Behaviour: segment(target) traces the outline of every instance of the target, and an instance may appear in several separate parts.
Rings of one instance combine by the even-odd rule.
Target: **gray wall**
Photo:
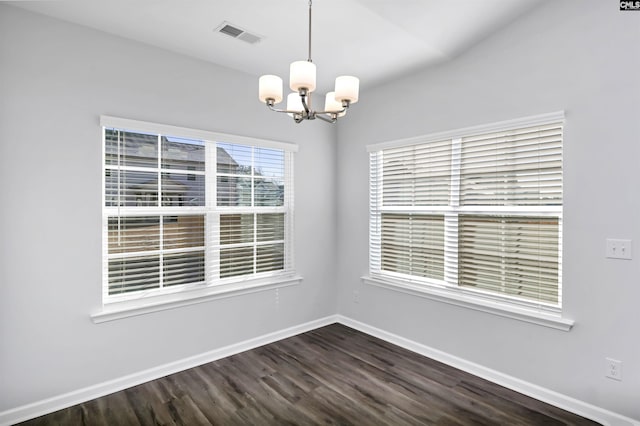
[[[271,113],[257,100],[257,78],[0,4],[0,411],[79,389],[303,323],[335,313],[334,263],[336,218],[335,203],[335,129],[322,123],[306,123],[296,126],[288,116]],[[274,290],[231,298],[95,325],[88,316],[101,307],[101,133],[98,117],[103,114],[234,134],[299,143],[295,166],[296,256],[298,271],[305,278],[300,285],[280,289],[278,306]]]
[[[364,92],[338,131],[338,265],[339,313],[461,358],[633,418],[640,418],[640,281],[640,190],[640,13],[619,11],[617,0],[561,1],[553,0],[477,45],[464,55],[437,68],[421,71]],[[564,241],[563,256],[564,312],[577,323],[570,332],[558,331],[363,284],[359,278],[367,273],[368,156],[364,147],[369,144],[550,112],[566,110],[564,157]],[[631,261],[605,259],[605,238],[632,238],[636,257]],[[623,360],[623,382],[605,379],[605,356]],[[357,303],[352,295],[359,292]]]

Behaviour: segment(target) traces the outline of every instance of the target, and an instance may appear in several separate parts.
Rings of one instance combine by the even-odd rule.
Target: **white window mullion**
[[[250,179],[250,186],[251,190],[250,192],[251,204],[250,204],[252,208],[255,207],[255,187],[256,183],[255,174],[255,156],[256,148],[252,146],[251,150]]]
[[[252,243],[253,251],[253,272],[256,273],[257,271],[257,259],[258,255],[257,242],[257,235],[258,229],[257,231],[258,223],[257,218],[259,216],[255,213],[253,213],[253,245]]]
[[[449,203],[450,207],[457,208],[460,204],[460,182],[461,160],[461,155],[462,147],[461,138],[452,139],[451,170],[451,185]]]
[[[444,281],[451,286],[458,286],[458,214],[454,212],[445,214],[445,230],[444,234],[445,254],[445,264]]]
[[[159,133],[157,141],[157,149],[158,153],[157,162],[157,195],[158,193],[157,200],[157,206],[162,208],[162,186],[161,177],[162,173],[161,168],[161,161],[162,153],[161,146],[162,148],[161,139],[162,137]]]
[[[254,207],[255,209],[256,204],[255,200],[256,194],[255,188],[256,184],[255,170],[256,158],[256,148],[252,146],[251,150],[250,177],[250,185],[251,189],[250,194],[252,211]],[[253,252],[253,273],[255,274],[257,271],[257,255],[258,255],[256,243],[257,243],[257,213],[254,211],[251,212],[253,219],[253,234],[252,238],[253,242],[252,246]]]
[[[459,281],[458,278],[458,216],[457,209],[460,204],[460,185],[461,153],[462,147],[461,138],[454,138],[451,142],[452,146],[451,161],[451,184],[449,202],[450,211],[445,214],[445,282],[451,286],[457,286]]]
[[[118,231],[118,246],[121,242],[121,217],[122,201],[121,197],[122,189],[121,191],[122,185],[122,142],[121,131],[118,129],[117,156],[117,205],[118,213],[117,211]]]
[[[159,260],[159,287],[160,289],[164,288],[164,255],[163,251],[165,242],[164,241],[164,214],[159,214],[159,243],[160,247]],[[162,153],[162,135],[158,134],[157,143],[157,150],[158,154],[157,161],[157,183],[158,187],[157,205],[161,209],[163,205],[162,200],[163,195],[162,192],[162,173],[161,169]]]
[[[293,154],[289,152],[285,152],[284,159],[284,183],[285,187],[284,200],[284,206],[285,222],[284,226],[285,238],[285,266],[285,271],[289,271],[293,270],[295,266],[295,262],[293,238],[293,228],[294,196],[294,171]]]
[[[208,285],[218,281],[220,277],[220,231],[219,227],[220,217],[220,213],[216,211],[217,199],[217,147],[215,143],[207,141],[205,145],[205,169],[206,173],[205,190],[205,204],[206,208],[205,229],[205,280]]]

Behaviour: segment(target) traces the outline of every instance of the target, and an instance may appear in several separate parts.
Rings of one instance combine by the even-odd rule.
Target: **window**
[[[515,121],[368,147],[370,154],[370,278],[457,297],[461,296],[552,313],[561,312],[562,144],[563,114],[550,114]]]
[[[268,284],[269,279],[293,275],[292,253],[293,205],[292,168],[294,145],[245,138],[107,117],[103,117],[104,177],[103,230],[103,300],[105,304],[213,287],[220,288],[241,282],[261,280]]]

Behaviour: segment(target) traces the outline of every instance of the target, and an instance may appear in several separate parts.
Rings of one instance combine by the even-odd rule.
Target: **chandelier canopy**
[[[352,76],[338,76],[335,81],[335,90],[326,94],[325,99],[324,110],[318,111],[312,109],[312,93],[316,88],[316,67],[311,58],[311,38],[312,0],[309,0],[308,60],[304,61],[297,61],[290,64],[290,77],[289,86],[293,92],[288,94],[286,109],[277,109],[273,106],[283,101],[283,80],[277,75],[262,75],[259,80],[259,99],[267,105],[272,111],[286,113],[293,117],[295,122],[299,123],[305,120],[313,120],[317,118],[330,123],[336,122],[338,118],[344,116],[350,105],[358,101],[359,87],[359,79]]]

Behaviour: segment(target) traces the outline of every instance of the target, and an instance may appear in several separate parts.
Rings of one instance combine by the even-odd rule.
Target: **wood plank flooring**
[[[533,399],[339,324],[334,324],[140,385],[22,423],[26,425],[310,425],[322,424],[345,425],[593,425],[597,423]]]

